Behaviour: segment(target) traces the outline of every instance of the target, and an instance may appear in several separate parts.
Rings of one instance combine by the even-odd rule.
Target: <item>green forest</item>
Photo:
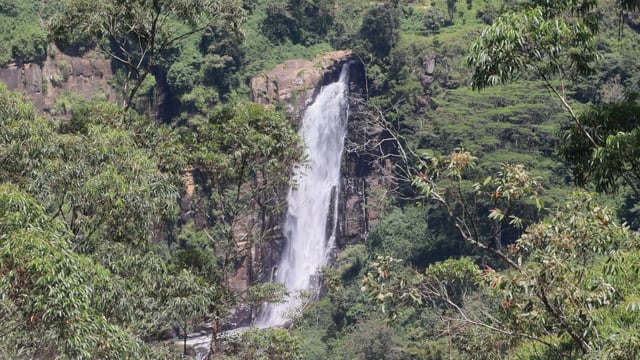
[[[56,99],[56,111],[43,115],[27,96],[0,84],[0,359],[161,359],[196,358],[180,340],[206,323],[214,327],[209,359],[640,359],[640,66],[640,0],[71,0],[0,0],[0,68],[45,63],[57,52],[110,59],[116,100],[86,99],[69,91]],[[218,338],[217,329],[240,303],[255,311],[265,302],[279,302],[287,293],[282,285],[250,279],[251,286],[239,293],[232,283],[242,260],[237,234],[250,249],[273,247],[294,165],[305,162],[304,144],[285,102],[267,106],[251,102],[250,79],[290,59],[310,59],[328,51],[350,49],[362,79],[352,94],[354,117],[383,129],[390,143],[388,158],[394,182],[383,196],[369,198],[379,215],[360,244],[344,244],[333,261],[322,270],[322,297],[305,304],[285,328],[253,329]]]

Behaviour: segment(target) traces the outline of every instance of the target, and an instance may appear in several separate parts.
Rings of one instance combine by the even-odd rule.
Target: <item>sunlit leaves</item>
[[[247,289],[247,293],[249,301],[253,303],[260,304],[265,302],[276,303],[283,301],[287,295],[287,290],[283,283],[269,282],[265,282],[267,283],[256,284]]]
[[[226,340],[226,346],[225,353],[232,354],[244,359],[269,360],[273,359],[276,360],[295,360],[302,359],[303,349],[303,344],[301,340],[292,336],[287,330],[283,329],[271,328],[273,329],[250,329],[233,335]]]
[[[192,147],[193,151],[188,154],[189,161],[206,177],[207,185],[211,191],[211,216],[220,240],[230,241],[233,226],[241,216],[246,216],[251,209],[260,211],[266,217],[278,211],[280,200],[277,195],[282,189],[288,186],[290,172],[294,163],[302,158],[301,140],[287,119],[280,113],[272,109],[265,108],[261,105],[244,102],[238,102],[224,107],[215,112],[208,121],[200,124],[186,135],[184,141]],[[244,222],[249,233],[251,224]]]
[[[0,259],[0,273],[4,279],[0,283],[0,331],[3,335],[0,339],[0,347],[8,354],[37,357],[49,352],[57,358],[65,359],[98,357],[108,359],[125,358],[131,356],[142,357],[150,350],[136,341],[134,337],[108,321],[97,310],[94,299],[100,296],[94,283],[110,283],[108,272],[88,258],[74,253],[68,235],[62,223],[50,219],[44,212],[44,208],[27,195],[10,185],[0,185]]]
[[[616,306],[625,291],[614,286],[609,277],[614,274],[619,277],[630,270],[627,266],[620,267],[623,257],[618,255],[618,251],[629,252],[636,251],[640,242],[638,236],[627,228],[614,223],[608,209],[598,206],[588,194],[577,194],[575,199],[562,206],[546,221],[530,227],[510,251],[515,256],[522,256],[525,260],[520,270],[499,274],[491,274],[494,278],[492,287],[500,291],[508,303],[505,314],[512,323],[534,333],[544,334],[545,330],[538,325],[554,326],[572,336],[576,348],[586,351],[597,348],[595,310],[602,307]],[[602,262],[607,265],[599,267]]]
[[[52,135],[52,140],[57,142],[58,151],[49,158],[47,165],[34,173],[31,188],[55,212],[55,216],[63,219],[68,222],[78,242],[86,244],[105,237],[116,241],[143,242],[150,239],[153,226],[164,216],[171,214],[176,208],[175,202],[178,192],[168,175],[160,172],[156,163],[148,157],[146,150],[139,148],[132,133],[125,130],[117,129],[98,124],[85,123],[85,134],[76,134]],[[96,207],[97,202],[103,206]]]
[[[198,132],[193,134],[193,144],[199,151],[192,154],[193,162],[203,170],[216,177],[218,183],[222,184],[227,180],[248,180],[244,177],[250,173],[249,169],[253,167],[262,167],[270,171],[286,171],[288,164],[296,160],[300,156],[298,144],[300,140],[282,114],[270,109],[265,109],[261,105],[241,102],[236,104],[228,105],[212,115],[209,122],[198,126]]]
[[[533,200],[538,211],[543,211],[543,205],[540,196],[543,189],[539,181],[528,172],[522,164],[502,164],[502,170],[495,175],[487,178],[481,183],[474,184],[475,190],[491,199],[493,207],[489,212],[488,217],[500,223],[504,222],[508,219],[508,223],[518,229],[524,229],[524,221],[521,217],[514,214],[515,207],[519,206],[519,204],[525,204]]]
[[[458,180],[462,179],[463,174],[475,167],[477,158],[463,148],[457,148],[450,154],[446,156],[435,155],[428,151],[424,151],[422,157],[420,166],[422,170],[419,174],[415,176],[413,183],[417,185],[421,183],[428,183],[439,179],[448,177]]]
[[[0,190],[0,201],[7,200],[0,208],[0,245],[2,274],[15,273],[16,277],[0,283],[2,287],[24,292],[24,297],[10,303],[0,301],[7,315],[24,307],[31,309],[19,320],[30,319],[47,328],[42,343],[34,343],[24,348],[43,351],[49,348],[73,358],[125,358],[137,354],[142,347],[136,339],[150,336],[168,327],[207,314],[220,299],[220,293],[212,283],[193,273],[188,266],[179,268],[170,264],[165,256],[154,251],[154,237],[165,222],[170,224],[176,214],[178,191],[175,173],[160,171],[162,152],[153,152],[158,143],[171,144],[162,129],[151,130],[142,119],[133,118],[123,123],[120,109],[110,104],[76,106],[72,118],[59,124],[36,117],[31,106],[21,102],[19,96],[0,89],[3,112],[0,117],[0,173],[4,179],[29,192],[42,206],[26,197],[5,197],[6,188]],[[16,328],[14,340],[17,352],[34,324],[26,322],[27,328]]]
[[[403,268],[401,261],[390,257],[378,256],[376,260],[371,263],[372,269],[362,281],[362,290],[380,307],[382,311],[392,316],[404,306],[432,306],[443,309],[453,306],[463,306],[467,294],[483,285],[482,271],[469,258],[450,259],[430,265],[422,274]]]
[[[371,264],[373,271],[367,273],[366,277],[363,278],[361,290],[368,293],[372,298],[380,307],[381,311],[385,313],[389,312],[393,313],[396,309],[393,305],[399,302],[401,297],[411,299],[420,304],[422,300],[418,289],[410,287],[412,285],[419,284],[421,279],[405,269],[401,266],[402,261],[388,256],[378,256]]]
[[[552,356],[576,356],[605,354],[611,351],[619,352],[620,344],[616,343],[617,334],[632,331],[637,325],[638,317],[636,308],[638,272],[637,261],[640,237],[625,226],[616,224],[609,209],[598,205],[590,194],[577,193],[573,199],[562,205],[545,221],[531,226],[515,244],[510,245],[507,253],[515,267],[509,270],[497,271],[487,265],[481,268],[467,259],[450,260],[432,265],[422,274],[409,271],[392,258],[380,257],[372,263],[372,270],[363,281],[363,288],[385,312],[392,314],[399,304],[447,309],[453,313],[447,321],[453,321],[461,328],[476,328],[482,332],[492,331],[501,336],[510,336],[515,344],[521,343],[523,347],[516,347],[514,353],[526,352],[529,345],[536,344]],[[465,300],[474,290],[482,293],[486,303],[482,309],[498,309],[491,316],[481,317],[477,309],[464,307]],[[638,344],[628,343],[621,347],[635,354],[638,350]]]
[[[448,156],[437,156],[426,154],[420,159],[420,172],[414,178],[412,183],[424,199],[435,202],[444,209],[463,238],[468,243],[494,252],[505,260],[509,260],[499,251],[502,247],[503,237],[508,226],[522,230],[533,214],[527,210],[534,202],[538,212],[542,210],[542,202],[539,197],[543,187],[536,178],[530,175],[522,164],[502,164],[501,171],[483,181],[470,184],[470,178],[477,158],[462,149],[457,149]],[[492,223],[487,230],[487,222],[481,219],[486,216]],[[490,205],[489,211],[484,210]]]
[[[484,29],[482,33],[470,46],[470,54],[465,60],[465,65],[475,68],[471,85],[477,89],[503,84],[528,74],[540,77],[548,77],[558,74],[562,77],[567,77],[574,73],[582,75],[590,73],[592,64],[596,57],[593,41],[593,33],[582,23],[559,17],[546,18],[543,8],[538,7],[521,12],[504,14],[497,18],[493,24]]]
[[[41,118],[37,117],[34,108],[29,104],[18,94],[7,91],[4,85],[0,83],[0,133],[0,174],[4,181],[13,181],[17,183],[22,183],[31,177],[31,169],[42,166],[45,159],[57,150],[51,139],[51,134],[53,130],[52,124]]]
[[[23,62],[38,62],[44,60],[47,50],[46,35],[40,25],[43,7],[38,4],[28,1],[6,0],[0,2],[0,28],[5,29],[0,36],[0,65],[5,65],[8,61]]]

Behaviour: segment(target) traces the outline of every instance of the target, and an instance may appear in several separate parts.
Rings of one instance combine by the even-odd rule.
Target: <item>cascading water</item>
[[[334,246],[337,224],[341,160],[347,128],[348,106],[347,100],[349,64],[344,64],[338,81],[324,87],[317,96],[313,104],[306,109],[299,133],[306,143],[306,154],[308,163],[294,169],[294,177],[295,185],[288,192],[288,209],[283,228],[287,243],[275,274],[275,281],[283,283],[290,294],[283,303],[265,305],[255,323],[255,327],[262,328],[285,325],[288,316],[303,303],[298,293],[318,288],[317,279],[319,270],[327,262],[330,250]],[[327,237],[327,220],[332,215],[331,234]],[[332,201],[334,205],[330,212]]]

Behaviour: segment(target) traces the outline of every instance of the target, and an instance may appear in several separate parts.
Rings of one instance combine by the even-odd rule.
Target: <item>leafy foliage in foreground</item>
[[[0,185],[0,238],[0,272],[2,276],[0,283],[0,314],[2,338],[1,355],[8,358],[52,356],[65,359],[97,357],[108,359],[131,358],[148,358],[152,351],[124,329],[110,322],[100,310],[101,306],[95,301],[102,296],[102,290],[114,287],[110,272],[92,260],[73,251],[69,233],[63,223],[52,219],[46,215],[43,207],[25,193],[19,191],[12,185]]]
[[[130,349],[134,355],[136,345],[148,353],[152,351],[138,342],[167,337],[178,328],[185,333],[210,315],[216,319],[222,317],[236,296],[229,286],[228,276],[235,271],[237,251],[234,235],[240,225],[252,228],[240,215],[248,216],[259,209],[265,217],[279,205],[278,189],[286,183],[291,162],[299,158],[298,136],[280,113],[257,105],[241,102],[221,109],[197,129],[183,129],[181,134],[136,115],[122,116],[123,109],[113,104],[80,102],[72,105],[73,111],[70,119],[55,121],[42,119],[19,95],[2,88],[0,92],[0,160],[0,174],[4,182],[21,188],[43,205],[46,217],[57,225],[65,240],[51,243],[52,251],[70,252],[84,262],[73,267],[96,268],[96,284],[85,284],[91,276],[70,279],[91,287],[87,290],[67,291],[70,301],[85,301],[86,292],[91,294],[86,313],[102,318],[106,327],[113,326],[131,341],[118,341],[120,354]],[[206,185],[211,191],[210,207],[200,206],[197,211],[211,218],[210,222],[196,229],[191,221],[177,230],[180,174],[188,164],[198,168],[208,180]],[[47,351],[48,347],[74,339],[73,333],[63,332],[43,343],[21,343],[5,348],[13,353]],[[100,338],[100,333],[89,328],[89,339],[80,339],[80,357],[106,357],[99,348],[85,342]],[[2,271],[32,273],[33,269],[18,269],[19,262],[11,260]],[[74,348],[51,349],[61,356],[74,356]],[[19,229],[10,228],[6,234],[12,242],[20,238]],[[42,277],[55,276],[56,267],[42,268]],[[262,239],[271,228],[248,239],[250,245]],[[56,311],[56,303],[42,303],[41,311]],[[45,250],[24,249],[31,256],[41,257]],[[18,298],[31,296],[21,288],[12,295]],[[16,328],[16,336],[25,336],[27,328]],[[185,157],[186,147],[201,150]],[[64,297],[65,291],[56,289],[57,296]],[[39,224],[24,223],[26,229]],[[61,268],[61,275],[71,272]],[[151,358],[165,357],[157,354]]]
[[[432,265],[424,273],[410,271],[393,258],[380,256],[364,281],[374,300],[396,317],[407,304],[439,313],[440,335],[449,338],[449,351],[476,358],[633,358],[639,352],[636,336],[625,337],[622,344],[614,341],[639,323],[636,308],[638,279],[635,259],[638,254],[638,235],[625,225],[618,225],[610,211],[594,201],[592,195],[577,194],[555,210],[547,220],[529,226],[525,233],[504,248],[494,240],[506,230],[501,225],[494,231],[478,225],[475,214],[487,215],[490,221],[503,221],[509,217],[509,225],[520,225],[520,218],[506,215],[503,204],[488,208],[474,196],[481,187],[470,185],[466,176],[459,173],[458,165],[470,157],[458,152],[447,158],[439,173],[424,171],[414,182],[424,196],[444,208],[465,242],[496,256],[483,259],[481,268],[467,259],[451,260]],[[618,189],[620,182],[635,188],[635,116],[631,114],[635,102],[618,95],[616,102],[589,107],[581,115],[567,84],[570,74],[592,74],[596,51],[591,42],[596,41],[597,20],[591,11],[595,2],[564,2],[528,4],[514,12],[507,12],[485,30],[471,48],[471,54],[467,59],[474,67],[474,85],[480,88],[519,78],[537,77],[561,103],[573,124],[566,133],[565,156],[572,164],[581,185],[593,180],[600,191]],[[422,164],[421,169],[439,168],[439,158],[435,157]],[[525,189],[528,182],[518,183],[517,177],[508,177],[503,185],[516,184],[516,188]],[[485,263],[499,260],[508,268],[496,270]],[[491,197],[499,199],[509,187],[499,186]],[[625,10],[637,7],[637,2],[621,4]],[[605,98],[616,99],[610,91]],[[577,43],[592,45],[574,48]],[[490,178],[483,185],[495,183]],[[515,196],[520,203],[525,197]],[[613,4],[605,4],[609,11]]]
[[[609,210],[598,205],[590,195],[578,193],[573,200],[560,207],[546,220],[530,227],[502,256],[510,268],[498,272],[488,265],[483,272],[468,259],[450,260],[432,265],[423,273],[408,273],[402,269],[398,261],[388,257],[379,257],[363,282],[366,289],[386,311],[396,314],[405,306],[426,307],[441,314],[440,330],[453,340],[460,351],[467,351],[469,346],[488,352],[487,358],[502,357],[500,353],[507,351],[514,356],[530,356],[534,353],[546,354],[544,358],[597,358],[618,350],[620,345],[615,340],[620,334],[631,332],[640,319],[636,310],[638,274],[636,259],[639,255],[640,238],[627,227],[616,224]],[[640,349],[631,341],[624,346],[628,354],[636,354]],[[476,308],[473,304],[475,297],[484,298],[482,308]],[[470,336],[467,345],[459,342]]]
[[[154,250],[154,226],[175,216],[176,184],[171,173],[162,173],[144,145],[145,141],[120,123],[119,110],[112,105],[97,106],[88,112],[78,111],[75,118],[58,126],[35,115],[33,107],[3,87],[0,91],[2,136],[0,172],[5,183],[2,193],[7,203],[2,205],[6,218],[2,220],[3,274],[11,275],[3,288],[3,298],[13,299],[2,312],[6,317],[14,310],[23,315],[2,329],[10,332],[15,325],[15,335],[23,339],[12,345],[10,336],[4,349],[15,353],[52,351],[55,356],[123,358],[141,351],[150,352],[140,341],[156,336],[173,325],[180,325],[203,316],[220,301],[218,290],[205,280],[172,264],[169,258]],[[43,335],[43,343],[23,341],[31,326],[41,326],[52,325]],[[15,193],[15,186],[25,189],[29,194]],[[109,347],[113,348],[116,355],[109,355]]]
[[[294,360],[303,359],[302,352],[303,345],[299,339],[292,336],[286,329],[249,329],[237,335],[231,335],[231,338],[225,340],[225,346],[224,353],[227,354],[221,358],[230,360],[234,359],[279,360]]]

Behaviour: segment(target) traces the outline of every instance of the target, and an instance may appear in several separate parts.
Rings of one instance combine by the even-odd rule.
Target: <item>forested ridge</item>
[[[0,64],[6,67],[52,60],[56,52],[110,59],[116,102],[106,102],[65,92],[52,113],[41,115],[25,96],[0,85],[0,359],[178,359],[185,350],[177,341],[206,323],[214,331],[240,302],[255,311],[264,301],[280,301],[285,290],[280,285],[249,279],[251,286],[239,292],[233,276],[248,250],[273,246],[294,164],[304,161],[303,146],[285,102],[264,106],[250,102],[249,80],[288,59],[309,58],[331,50],[352,49],[352,59],[364,73],[352,96],[353,118],[383,130],[389,152],[365,154],[390,160],[392,184],[383,195],[368,198],[378,214],[363,243],[345,245],[322,273],[323,297],[305,305],[285,329],[252,329],[210,345],[211,357],[227,359],[637,359],[640,355],[640,249],[638,203],[640,196],[639,58],[640,52],[640,2],[633,0],[465,0],[388,1],[332,0],[50,0],[44,1],[0,0]]]

